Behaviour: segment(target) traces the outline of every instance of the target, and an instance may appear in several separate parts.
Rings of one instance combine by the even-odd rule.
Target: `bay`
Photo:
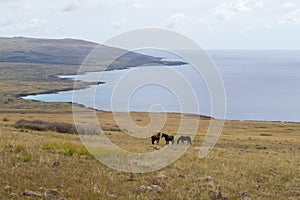
[[[231,120],[251,120],[300,122],[300,50],[210,50],[209,53],[217,67],[223,80],[226,93],[226,114],[225,118]],[[128,110],[132,111],[159,112],[163,111],[168,112],[172,112],[202,114],[211,116],[211,99],[206,85],[201,75],[197,74],[192,65],[184,65],[182,66],[174,66],[171,68],[187,79],[196,94],[199,106],[199,110],[187,107],[183,109],[180,105],[180,101],[188,102],[191,97],[187,94],[186,99],[180,99],[169,89],[158,84],[150,84],[136,89],[131,95],[129,99],[122,99],[123,95],[117,97],[121,98],[113,101],[117,105],[123,101],[128,101]],[[122,77],[133,72],[135,68],[122,70],[99,72],[92,72],[77,76],[78,80],[90,82],[99,81],[104,81],[106,84],[94,85],[86,89],[76,91],[76,102],[97,109],[110,111],[113,109],[111,104],[113,96],[114,89]],[[73,102],[72,97],[73,91],[66,91],[53,94],[44,94],[23,97],[26,99],[31,99],[49,102]],[[138,69],[145,69],[148,74],[142,74],[134,79],[143,79],[143,77],[152,76],[162,79],[168,79],[165,73],[161,73],[149,74],[149,67],[154,68],[158,66],[143,66]],[[130,87],[135,82],[128,80],[122,86],[125,91],[127,86]],[[170,60],[178,60],[178,57],[173,57],[169,53],[162,56]],[[179,88],[183,85],[181,82],[175,82],[173,86]],[[61,77],[64,78],[76,78],[76,76]],[[96,91],[93,97],[90,93]],[[118,111],[126,111],[121,109]]]

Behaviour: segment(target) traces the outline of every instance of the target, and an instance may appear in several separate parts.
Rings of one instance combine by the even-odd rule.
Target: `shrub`
[[[272,136],[272,134],[270,133],[261,133],[260,136]]]
[[[26,154],[23,158],[23,162],[27,162],[31,161],[32,157],[32,155],[30,154]]]
[[[26,151],[26,147],[22,145],[17,145],[15,149],[16,154],[17,153],[24,152]]]
[[[55,131],[61,133],[66,133],[75,134],[77,133],[76,130],[75,126],[72,124],[61,122],[47,122],[39,120],[37,120],[31,121],[22,119],[22,120],[17,121],[14,125],[15,128],[22,129],[28,129],[38,131]]]
[[[90,152],[84,147],[78,146],[71,143],[45,143],[44,145],[43,143],[42,149],[47,150],[57,150],[57,151],[62,153],[65,155],[69,156],[73,156],[74,154],[88,156],[86,157],[92,158],[92,156]]]
[[[122,130],[117,126],[106,125],[102,125],[101,128],[103,131],[107,131],[118,132],[122,132]]]
[[[39,131],[47,131],[47,123],[39,120],[31,121],[26,120],[22,119],[22,120],[17,121],[14,125],[15,128],[22,129],[27,129]]]
[[[68,147],[70,148],[66,148],[64,154],[69,156],[73,156],[74,153],[76,153],[76,148],[72,147]]]
[[[3,117],[2,121],[5,122],[9,122],[9,118],[7,117]]]

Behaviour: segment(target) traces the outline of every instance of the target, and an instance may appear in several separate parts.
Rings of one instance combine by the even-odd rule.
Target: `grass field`
[[[60,122],[73,123],[72,112],[12,112],[2,112],[0,116],[0,155],[1,159],[0,172],[0,195],[2,199],[14,198],[13,192],[20,199],[42,199],[38,197],[26,197],[22,195],[27,189],[42,194],[53,189],[66,199],[210,199],[214,192],[219,190],[230,199],[300,199],[300,123],[226,121],[222,136],[213,151],[204,159],[198,159],[198,151],[210,120],[201,120],[198,135],[193,144],[183,156],[171,165],[159,171],[142,174],[123,173],[105,166],[92,157],[82,144],[78,135],[74,134],[64,134],[48,131],[36,131],[25,129],[15,129],[12,124],[21,119],[32,120],[36,119],[51,122]],[[149,138],[137,142],[125,137],[119,146],[133,152],[142,151],[155,151],[156,147],[165,145],[163,141],[158,145],[152,145]],[[169,121],[164,128],[164,132],[173,133],[174,125],[181,119],[179,114],[169,114]],[[102,124],[113,126],[114,122],[109,112],[99,112],[98,116]],[[143,126],[148,123],[147,113],[133,113],[131,117]],[[117,141],[121,133],[107,130],[106,133],[112,141]],[[144,191],[143,186],[149,186],[153,184],[159,185],[163,191]]]

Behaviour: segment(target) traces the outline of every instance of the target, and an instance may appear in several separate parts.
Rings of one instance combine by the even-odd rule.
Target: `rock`
[[[211,181],[213,178],[210,176],[206,176],[205,179],[207,181]]]
[[[241,198],[242,197],[248,196],[248,192],[246,191],[241,191],[240,194]]]
[[[44,197],[44,195],[40,193],[32,191],[26,190],[23,194],[25,196],[41,197],[40,198]]]
[[[138,190],[140,193],[152,192],[161,193],[164,191],[160,186],[156,185],[147,186],[141,185]]]
[[[59,161],[55,161],[54,163],[53,161],[52,167],[59,167],[60,166],[60,162]]]
[[[45,194],[45,199],[48,200],[66,200],[66,198],[62,195],[64,194],[60,193],[57,189],[50,189],[46,191]]]
[[[108,194],[107,197],[110,198],[116,198],[116,195],[112,194]]]
[[[152,187],[148,186],[146,188],[147,193],[148,192],[152,192],[153,191]]]
[[[220,190],[216,190],[211,197],[211,200],[220,200],[218,199],[222,200],[222,196],[223,198],[221,191]]]
[[[63,196],[60,192],[59,193],[57,189],[49,189],[51,190],[47,190],[45,194],[50,194],[56,196]]]
[[[163,186],[165,186],[168,180],[168,177],[165,175],[160,175],[152,179],[151,183],[154,185]]]
[[[156,185],[151,185],[151,187],[153,190],[154,191],[160,193],[164,192],[163,191],[163,190],[160,186]]]
[[[13,187],[8,185],[4,187],[4,190],[7,192],[11,192],[13,189]]]
[[[251,200],[251,198],[249,196],[247,191],[242,191],[241,190],[240,195],[243,199],[244,200]]]
[[[16,193],[12,193],[8,196],[10,196],[10,198],[14,198],[18,199],[19,197]]]
[[[139,190],[139,192],[143,193],[147,192],[147,187],[143,185],[141,185],[138,190]]]

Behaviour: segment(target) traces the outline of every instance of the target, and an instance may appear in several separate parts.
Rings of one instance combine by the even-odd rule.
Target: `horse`
[[[175,143],[174,138],[174,136],[170,136],[166,134],[163,133],[162,135],[162,139],[164,137],[167,145],[168,143],[169,145],[170,140],[171,141],[173,145]]]
[[[187,141],[187,144],[192,144],[192,141],[190,136],[180,136],[177,141],[177,144],[181,143],[185,143],[183,142]]]
[[[154,144],[156,140],[158,145],[159,144],[159,140],[160,140],[161,133],[160,132],[155,135],[153,135],[151,136],[152,144]]]

